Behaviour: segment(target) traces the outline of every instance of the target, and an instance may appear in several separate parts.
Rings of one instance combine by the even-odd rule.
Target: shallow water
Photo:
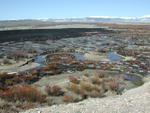
[[[142,77],[134,75],[126,74],[112,74],[108,76],[123,76],[125,80],[133,82],[141,81],[142,79]]]
[[[47,55],[40,55],[35,57],[35,62],[41,64],[41,65],[45,64],[46,58],[45,60],[46,56]]]
[[[115,61],[116,62],[117,61],[118,62],[122,61],[122,58],[116,54],[116,52],[111,51],[106,53],[108,55],[108,59],[111,61]]]
[[[137,81],[141,80],[141,77],[132,75],[127,74],[123,74],[123,75],[125,78],[125,80],[132,81]]]
[[[76,54],[74,54],[76,59],[79,60],[85,60],[84,55],[85,54],[74,53]]]
[[[128,45],[128,49],[134,49],[138,47],[134,45]]]

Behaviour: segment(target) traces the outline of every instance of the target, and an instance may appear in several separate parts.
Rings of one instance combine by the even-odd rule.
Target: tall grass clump
[[[50,85],[46,86],[45,90],[49,96],[58,96],[63,95],[64,92],[63,92],[61,87],[57,85],[48,86]]]
[[[39,91],[35,88],[29,85],[17,85],[19,86],[14,86],[11,88],[1,93],[0,97],[8,101],[18,101],[25,102],[23,101],[34,102],[39,102],[41,103],[46,101],[46,97],[43,93]]]

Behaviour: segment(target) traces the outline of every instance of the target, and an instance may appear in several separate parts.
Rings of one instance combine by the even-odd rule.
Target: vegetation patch
[[[17,85],[19,86],[14,86],[5,91],[0,94],[0,96],[1,98],[6,100],[8,101],[12,101],[16,102],[14,101],[19,101],[23,102],[24,101],[33,102],[37,102],[41,103],[46,101],[46,95],[45,95],[41,92],[39,91],[35,88],[29,85]]]

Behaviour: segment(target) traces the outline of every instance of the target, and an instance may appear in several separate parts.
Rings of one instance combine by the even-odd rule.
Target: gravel
[[[150,82],[149,82],[147,83],[146,83],[142,86],[127,91],[122,95],[120,95],[102,98],[90,98],[86,100],[76,103],[65,104],[59,105],[55,105],[47,107],[41,108],[37,108],[29,110],[23,113],[150,113]]]

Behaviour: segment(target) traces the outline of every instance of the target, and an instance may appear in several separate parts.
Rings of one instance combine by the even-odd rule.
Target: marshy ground
[[[96,98],[101,97],[99,98],[115,95],[120,95],[127,90],[137,87],[144,83],[143,77],[149,76],[150,63],[149,61],[150,47],[149,49],[150,42],[149,38],[150,34],[148,28],[143,25],[117,25],[109,24],[102,28],[91,28],[85,29],[81,28],[71,29],[57,29],[19,30],[1,31],[0,34],[2,36],[0,46],[1,51],[0,52],[0,96],[2,100],[0,105],[0,109],[2,109],[2,113],[7,111],[16,113],[22,110],[30,109],[36,107],[75,102],[81,101],[85,99],[93,97]],[[32,93],[33,91],[37,93]]]

